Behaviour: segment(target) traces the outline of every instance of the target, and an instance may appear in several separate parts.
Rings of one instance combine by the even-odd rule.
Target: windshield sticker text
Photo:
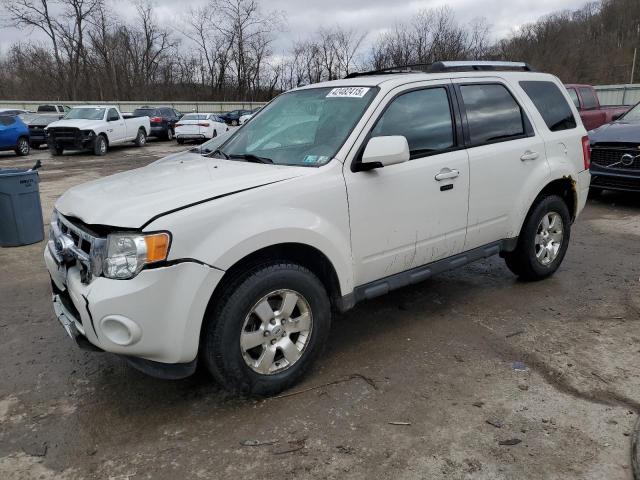
[[[326,98],[363,98],[370,89],[369,87],[341,87],[339,88],[334,88],[327,94]]]

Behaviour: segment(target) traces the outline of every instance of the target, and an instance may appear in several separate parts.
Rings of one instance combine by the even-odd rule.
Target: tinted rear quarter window
[[[418,90],[403,94],[394,99],[381,116],[372,132],[372,137],[402,135],[407,139],[412,156],[422,155],[448,149],[454,146],[454,130],[447,91],[443,88],[429,88],[431,89]]]
[[[567,90],[569,94],[569,95],[573,102],[576,108],[580,108],[580,103],[579,98],[575,89],[573,88],[568,88]]]
[[[523,81],[519,84],[532,101],[536,108],[543,118],[550,131],[558,131],[576,128],[576,121],[567,101],[558,86],[552,82],[546,81]]]
[[[598,105],[598,101],[593,90],[585,87],[579,88],[580,95],[582,98],[583,108],[588,109],[596,108]]]
[[[503,141],[518,138],[525,135],[525,126],[522,109],[504,85],[500,84],[475,84],[473,85],[461,85],[460,89],[463,99],[469,132],[469,140],[472,145],[478,145]]]

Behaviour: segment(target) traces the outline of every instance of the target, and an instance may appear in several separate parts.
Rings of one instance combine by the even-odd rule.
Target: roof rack
[[[535,68],[524,62],[498,61],[481,61],[441,61],[430,64],[412,64],[392,67],[364,72],[355,72],[350,74],[345,77],[347,79],[365,76],[405,73],[431,73],[454,72],[481,71],[522,71],[535,72]]]

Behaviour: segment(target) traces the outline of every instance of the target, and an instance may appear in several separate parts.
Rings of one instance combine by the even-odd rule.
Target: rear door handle
[[[529,151],[528,149],[520,158],[523,161],[530,161],[535,160],[540,157],[538,152]]]
[[[459,171],[455,169],[443,168],[439,173],[435,175],[435,180],[437,181],[441,181],[455,178],[459,176],[460,172]]]

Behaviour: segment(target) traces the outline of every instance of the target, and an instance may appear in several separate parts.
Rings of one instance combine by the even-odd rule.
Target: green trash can
[[[42,211],[39,190],[39,178],[37,166],[31,169],[0,169],[0,247],[9,247],[27,245],[39,242],[44,239],[44,229]]]

